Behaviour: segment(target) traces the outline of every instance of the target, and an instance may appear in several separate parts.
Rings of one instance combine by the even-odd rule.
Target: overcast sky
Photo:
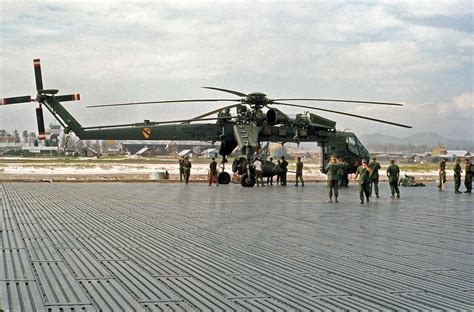
[[[378,132],[402,137],[419,132],[432,131],[445,137],[474,140],[473,99],[474,1],[441,1],[297,2],[165,2],[157,3],[135,2],[46,2],[2,1],[0,7],[0,97],[34,94],[33,58],[41,58],[44,88],[58,88],[61,94],[81,93],[81,101],[64,104],[86,126],[144,121],[148,119],[154,121],[190,118],[220,106],[214,103],[148,105],[123,108],[85,108],[89,105],[122,102],[194,98],[230,98],[234,96],[199,88],[206,85],[237,90],[245,93],[260,91],[271,97],[318,97],[400,102],[407,106],[390,108],[379,106],[319,103],[313,105],[413,125],[410,130],[322,112],[324,117],[336,120],[339,129],[350,128],[358,134]],[[36,130],[34,103],[0,107],[0,128]],[[303,110],[283,108],[293,115]]]

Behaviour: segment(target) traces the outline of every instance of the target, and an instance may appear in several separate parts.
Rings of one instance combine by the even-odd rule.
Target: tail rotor
[[[42,106],[47,103],[46,102],[48,96],[53,97],[59,102],[68,101],[76,101],[80,100],[80,94],[76,94],[62,95],[55,96],[58,92],[58,90],[52,89],[44,89],[43,86],[42,76],[41,65],[40,59],[33,59],[34,68],[35,80],[37,94],[35,99],[31,96],[21,96],[6,98],[0,98],[0,106],[5,105],[34,102],[32,101],[36,101],[39,105],[36,109],[36,115],[38,130],[38,139],[43,141],[46,137],[44,122],[43,110]]]

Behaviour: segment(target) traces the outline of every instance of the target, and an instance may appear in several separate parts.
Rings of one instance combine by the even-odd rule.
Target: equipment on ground
[[[238,98],[189,99],[125,103],[87,106],[91,107],[103,107],[171,103],[202,102],[231,102],[231,104],[195,117],[196,118],[159,122],[152,122],[148,120],[138,123],[84,127],[65,109],[61,102],[80,100],[80,94],[57,95],[58,89],[43,89],[40,60],[35,58],[34,64],[37,94],[35,100],[28,96],[0,99],[0,104],[6,105],[34,101],[39,104],[37,111],[38,128],[41,138],[44,139],[44,127],[42,107],[46,107],[64,128],[66,134],[73,132],[81,139],[88,140],[182,140],[220,142],[219,154],[223,156],[218,177],[219,184],[228,184],[232,178],[225,170],[225,164],[229,155],[238,147],[245,160],[246,169],[241,176],[241,185],[251,186],[255,185],[254,162],[263,159],[261,151],[263,142],[278,142],[283,144],[287,142],[317,142],[320,149],[320,165],[323,172],[329,157],[335,155],[344,159],[351,165],[350,173],[354,173],[362,158],[369,158],[368,152],[353,132],[336,131],[336,122],[307,111],[299,114],[292,118],[275,106],[295,107],[343,115],[411,129],[410,126],[384,120],[316,107],[290,103],[286,101],[314,101],[396,106],[402,106],[402,104],[394,103],[322,98],[268,98],[266,94],[257,92],[247,94],[242,92],[214,87],[203,88],[232,94]],[[269,164],[262,172],[265,177],[279,173],[274,165]],[[204,121],[215,121],[212,123],[195,123]],[[235,110],[235,114],[231,114],[231,109]]]

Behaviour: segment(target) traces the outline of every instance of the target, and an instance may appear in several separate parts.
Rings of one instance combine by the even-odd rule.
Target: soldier
[[[283,171],[280,178],[282,187],[287,185],[287,174],[288,168],[287,170],[288,164],[289,163],[285,160],[285,156],[281,156],[281,160],[280,167]]]
[[[279,185],[281,180],[281,176],[279,173],[277,176],[277,180],[276,184]],[[281,161],[279,160],[277,160],[277,166],[280,167],[281,167]]]
[[[296,182],[295,186],[299,186],[298,185],[300,179],[302,187],[304,187],[303,172],[303,162],[301,161],[301,157],[297,157],[296,170]]]
[[[445,183],[446,181],[446,158],[444,158],[440,161],[439,166],[439,183],[438,187],[439,191],[442,191]]]
[[[339,170],[339,163],[338,165],[335,156],[331,156],[330,161],[327,165],[325,169],[327,176],[327,183],[329,199],[328,202],[332,204],[332,200],[333,192],[334,190],[335,201],[337,204],[338,200],[338,184],[339,178],[338,174]]]
[[[472,191],[472,179],[474,171],[474,168],[472,168],[472,164],[468,158],[466,158],[464,159],[465,165],[465,179],[464,183],[466,188],[466,191],[463,193],[471,193]]]
[[[370,175],[372,171],[372,169],[367,165],[367,161],[364,158],[362,161],[362,165],[357,168],[356,174],[354,178],[354,182],[358,179],[359,184],[358,189],[359,187],[360,204],[364,204],[364,194],[366,199],[367,203],[369,203],[370,189]]]
[[[347,162],[346,160],[342,159],[343,175],[343,185],[344,187],[348,187],[349,181],[349,174],[350,166]]]
[[[453,170],[454,172],[454,192],[457,194],[461,193],[459,190],[461,183],[461,177],[462,169],[460,163],[461,163],[461,159],[459,158],[457,158],[456,163]]]
[[[184,171],[183,165],[184,159],[184,158],[182,155],[178,161],[179,167],[179,177],[181,183],[183,181]]]
[[[376,198],[379,198],[379,190],[378,186],[379,178],[379,169],[381,169],[380,163],[376,161],[376,157],[373,157],[371,162],[368,164],[369,168],[373,171],[370,174],[370,195],[372,195],[372,189],[373,187],[376,195]]]
[[[189,157],[185,157],[183,163],[183,167],[185,183],[188,184],[189,182],[190,175],[190,171],[192,166],[190,160],[189,162]]]
[[[255,178],[257,186],[260,186],[261,183],[262,187],[266,185],[264,184],[263,179],[263,173],[261,169],[257,169],[257,166],[254,164],[252,164],[255,176]]]
[[[344,172],[344,167],[342,159],[339,156],[338,158],[337,156],[336,161],[339,166],[339,170],[338,173],[339,178],[338,182],[339,190],[344,184],[344,177],[345,179]]]
[[[273,176],[269,176],[268,178],[267,176],[267,185],[273,185]],[[273,163],[273,159],[271,156],[269,159],[270,164],[271,163]]]
[[[394,160],[390,160],[390,165],[387,169],[387,176],[389,179],[389,183],[391,191],[391,198],[394,198],[394,194],[397,193],[397,198],[400,198],[400,192],[398,187],[398,183],[400,170],[398,166],[399,165],[396,165]]]
[[[216,186],[218,186],[217,177],[218,172],[217,169],[217,161],[216,163],[214,156],[209,166],[209,172],[208,174],[209,186],[211,186],[213,181],[214,182],[216,183]]]

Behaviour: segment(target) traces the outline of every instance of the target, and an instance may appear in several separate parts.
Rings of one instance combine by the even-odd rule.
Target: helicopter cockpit
[[[353,133],[347,133],[351,135],[350,136],[346,136],[346,140],[347,148],[350,152],[356,155],[362,156],[364,157],[370,153],[368,151]]]

